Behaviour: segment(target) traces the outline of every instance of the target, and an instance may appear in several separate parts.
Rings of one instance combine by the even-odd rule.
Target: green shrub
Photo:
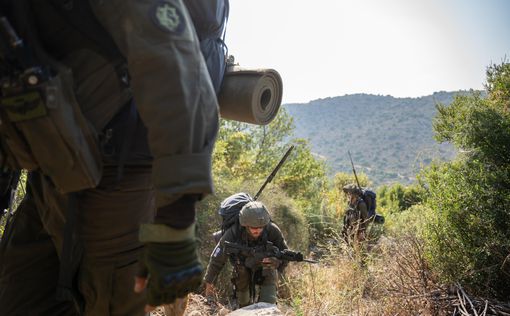
[[[455,160],[449,163],[431,165],[422,175],[422,181],[428,191],[427,205],[433,210],[424,235],[427,243],[427,255],[431,264],[445,281],[461,281],[473,294],[507,300],[510,295],[510,125],[510,93],[506,90],[510,85],[510,64],[504,63],[500,65],[493,65],[488,68],[487,98],[478,93],[457,97],[450,106],[438,105],[438,115],[435,120],[434,127],[438,141],[450,141],[462,152]]]
[[[377,194],[378,206],[384,209],[388,212],[399,212],[407,209],[414,205],[420,204],[424,200],[425,196],[425,190],[421,185],[416,184],[405,186],[399,183],[394,184],[389,186],[384,185],[379,188]]]

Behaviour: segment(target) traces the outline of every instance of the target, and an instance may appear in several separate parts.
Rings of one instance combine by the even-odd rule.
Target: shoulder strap
[[[122,145],[120,153],[117,167],[117,171],[116,186],[119,186],[122,179],[125,165],[134,140],[139,121],[139,118],[137,110],[133,100],[131,100],[129,106],[129,115],[126,128],[127,132],[125,136],[124,141]]]
[[[59,269],[59,274],[57,290],[57,300],[62,301],[69,301],[74,303],[78,310],[82,313],[84,310],[84,302],[82,296],[77,290],[77,275],[79,267],[83,254],[83,248],[77,230],[76,231],[79,210],[77,201],[78,197],[78,193],[70,193],[68,196],[68,203],[66,213],[66,221],[64,229],[64,235],[61,258],[61,263]]]
[[[261,242],[265,245],[268,241],[268,229],[269,229],[268,227],[269,225],[263,230],[261,238]]]

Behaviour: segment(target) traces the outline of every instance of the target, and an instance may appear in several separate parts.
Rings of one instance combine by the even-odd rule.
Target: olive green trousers
[[[137,269],[137,262],[143,246],[138,242],[138,228],[140,222],[148,222],[153,215],[153,193],[150,183],[150,167],[126,167],[122,179],[118,183],[116,168],[105,169],[102,181],[98,187],[80,192],[77,199],[77,219],[75,231],[83,254],[78,263],[78,270],[75,276],[77,293],[81,296],[85,315],[111,316],[116,315],[144,315],[145,296],[133,292],[134,279]],[[10,220],[0,243],[0,315],[79,315],[78,310],[73,302],[56,300],[56,295],[62,251],[63,235],[65,220],[66,196],[58,194],[39,174],[31,174],[28,192],[18,209]]]
[[[239,307],[243,307],[253,303],[260,302],[275,304],[277,300],[277,271],[274,269],[264,269],[255,273],[261,274],[256,278],[261,277],[259,280],[252,280],[252,276],[251,269],[242,266],[238,266],[238,269],[236,283],[236,296]],[[258,297],[255,302],[251,302],[250,293],[250,283],[255,281],[255,297]]]

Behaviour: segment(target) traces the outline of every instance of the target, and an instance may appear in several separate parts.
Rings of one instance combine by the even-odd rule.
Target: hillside
[[[362,94],[348,95],[315,100],[305,104],[289,104],[283,105],[294,119],[296,137],[308,139],[313,152],[324,159],[330,168],[330,173],[343,172],[352,172],[347,151],[350,150],[358,172],[363,172],[368,175],[374,186],[395,182],[406,184],[412,182],[420,166],[429,164],[434,159],[451,159],[455,152],[450,144],[437,144],[433,138],[432,121],[436,112],[435,103],[449,104],[457,92],[437,92],[432,95],[416,98],[397,98],[389,96]]]

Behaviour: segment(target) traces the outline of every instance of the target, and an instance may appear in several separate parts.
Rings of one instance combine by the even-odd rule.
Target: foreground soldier
[[[349,244],[355,243],[356,244],[365,240],[365,232],[368,225],[368,213],[366,204],[361,197],[362,193],[360,189],[355,184],[349,184],[343,187],[343,192],[347,194],[348,202],[348,207],[345,213],[344,217],[342,234],[345,241]]]
[[[229,242],[248,247],[264,246],[269,242],[281,250],[288,248],[281,232],[277,225],[271,222],[269,214],[265,206],[260,202],[254,201],[246,204],[242,209],[239,215],[239,225],[234,225],[226,231],[212,252],[205,277],[207,297],[214,293],[213,283],[228,259],[233,266],[234,295],[240,308],[241,307],[258,302],[276,303],[278,271],[282,272],[286,265],[287,261],[281,261],[274,257],[268,257],[258,260],[242,255],[228,255],[225,249],[225,243]],[[256,293],[258,288],[258,300]]]
[[[80,25],[88,27],[87,21],[64,18],[62,14],[88,5],[88,1],[17,1],[9,1],[14,6],[25,4],[30,7],[17,10],[18,16],[34,14],[24,19],[34,24],[43,46],[55,59],[72,69],[76,97],[86,117],[103,136],[103,170],[101,182],[97,187],[69,195],[60,194],[50,180],[40,172],[32,172],[29,176],[26,196],[7,228],[0,247],[0,315],[141,315],[158,305],[173,302],[199,286],[202,278],[202,268],[197,257],[194,226],[196,201],[212,191],[211,168],[211,154],[218,126],[217,102],[188,12],[180,0],[152,1],[129,1],[123,0],[89,1],[93,15],[125,59],[124,65],[90,48],[95,42],[81,32]],[[127,67],[131,81],[127,78],[122,66]],[[140,223],[150,223],[141,228],[138,239]],[[12,24],[24,24],[13,19]],[[134,289],[132,284],[138,274]],[[27,36],[19,31],[22,38]]]

